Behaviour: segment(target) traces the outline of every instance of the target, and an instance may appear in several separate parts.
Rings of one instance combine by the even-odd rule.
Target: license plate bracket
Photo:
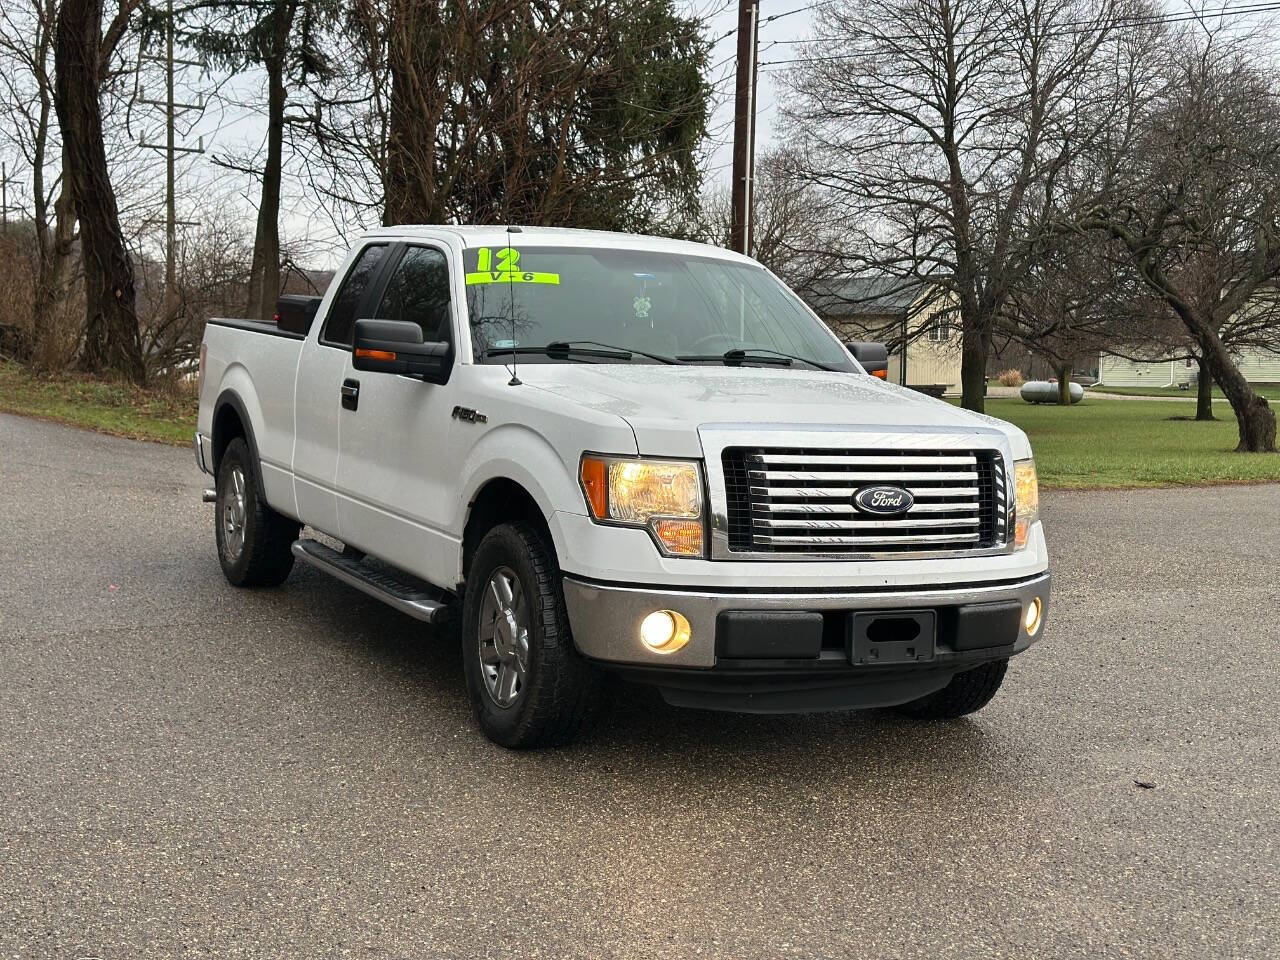
[[[851,663],[859,665],[904,664],[930,661],[934,659],[936,647],[936,613],[933,609],[878,610],[853,613],[848,617],[846,645]]]

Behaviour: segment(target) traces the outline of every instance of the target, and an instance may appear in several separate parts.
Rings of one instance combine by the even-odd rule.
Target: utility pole
[[[759,0],[739,0],[737,63],[735,93],[731,230],[731,249],[749,255],[752,242],[752,210],[754,179],[754,147],[756,110],[757,48],[759,21]]]
[[[176,282],[176,210],[175,187],[175,89],[173,1],[166,0],[166,230],[165,315],[168,315],[175,298]]]
[[[7,172],[7,162],[0,163],[0,232],[7,234],[9,205],[7,198],[8,187],[11,182],[15,182],[9,176]],[[20,208],[14,207],[15,211]]]
[[[164,145],[146,143],[144,138],[139,144],[145,148],[163,151],[165,155],[166,172],[165,261],[164,314],[168,315],[176,308],[177,296],[176,267],[178,225],[199,226],[198,221],[178,221],[176,213],[176,156],[180,153],[204,153],[203,138],[199,138],[197,147],[179,146],[176,141],[176,122],[179,115],[189,110],[203,111],[203,101],[193,104],[177,103],[175,93],[176,70],[178,66],[204,66],[201,61],[175,60],[174,35],[173,0],[166,0],[166,23],[165,54],[163,58],[146,57],[164,62],[166,91],[165,100],[147,100],[143,91],[139,102],[163,107],[165,112],[166,137]]]

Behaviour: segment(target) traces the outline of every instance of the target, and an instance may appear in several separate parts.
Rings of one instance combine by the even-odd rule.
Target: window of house
[[[441,251],[430,247],[412,246],[407,249],[392,273],[378,308],[374,316],[379,319],[413,322],[421,328],[424,342],[452,341],[452,335],[450,286],[447,259]]]
[[[950,339],[951,335],[951,326],[949,322],[946,318],[939,317],[934,319],[929,328],[928,333],[928,340],[935,342],[944,342]]]

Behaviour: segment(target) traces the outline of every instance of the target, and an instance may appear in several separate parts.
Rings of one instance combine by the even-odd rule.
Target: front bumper
[[[933,586],[840,591],[688,591],[603,583],[565,576],[564,591],[575,642],[584,655],[660,686],[669,700],[690,705],[769,711],[875,706],[915,699],[943,686],[954,672],[1021,652],[1044,634],[1051,578],[1044,572],[1021,580],[943,588]],[[934,615],[936,643],[915,662],[874,663],[859,654],[852,638],[854,613],[904,611]],[[640,641],[640,623],[648,613],[664,609],[678,611],[690,622],[690,640],[681,650],[665,655],[648,650]],[[1021,613],[1038,598],[1042,617],[1034,636],[1028,634]]]

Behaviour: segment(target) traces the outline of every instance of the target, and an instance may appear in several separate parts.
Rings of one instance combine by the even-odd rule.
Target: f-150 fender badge
[[[914,496],[907,490],[899,487],[883,485],[862,487],[854,493],[853,505],[862,512],[879,516],[897,516],[906,513],[914,505]]]
[[[481,413],[471,408],[459,406],[455,406],[452,411],[452,417],[465,422],[474,423],[487,423],[487,415]]]

